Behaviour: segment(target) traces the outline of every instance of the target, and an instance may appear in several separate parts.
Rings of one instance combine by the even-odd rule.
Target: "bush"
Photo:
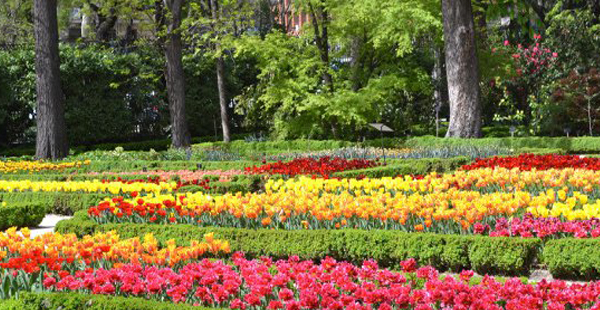
[[[31,307],[27,307],[22,301],[18,300],[0,300],[0,310],[15,310],[32,309]]]
[[[137,310],[194,310],[216,309],[218,308],[195,307],[191,305],[181,304],[176,304],[172,302],[163,302],[133,297],[123,297],[100,295],[73,293],[41,293],[21,292],[17,301],[0,301],[0,309],[13,310],[21,309],[34,310],[59,309],[64,310],[118,310],[122,309]],[[21,306],[17,308],[9,308],[13,307]]]
[[[0,230],[2,231],[14,226],[19,227],[30,227],[39,225],[45,216],[47,208],[45,204],[39,202],[19,203],[7,203],[7,206],[0,206]]]
[[[543,263],[547,266],[553,276],[562,278],[583,279],[589,280],[600,278],[600,239],[582,239],[566,238],[562,239],[552,240],[547,242],[544,248],[542,258]]]
[[[382,266],[391,267],[397,266],[400,261],[414,257],[419,263],[431,265],[441,270],[451,269],[457,271],[470,268],[482,273],[491,272],[510,275],[527,275],[533,265],[538,250],[542,245],[540,239],[508,238],[420,233],[408,233],[396,231],[375,230],[371,231],[347,229],[339,230],[296,230],[292,231],[260,229],[256,230],[246,229],[211,227],[200,227],[188,225],[120,224],[108,224],[100,225],[88,219],[85,212],[78,212],[73,219],[59,222],[55,230],[62,233],[75,233],[81,236],[99,231],[104,232],[114,230],[124,238],[139,236],[152,232],[161,244],[170,239],[185,243],[194,238],[201,238],[205,233],[214,232],[216,236],[230,242],[232,251],[244,251],[249,257],[268,256],[276,258],[285,258],[294,255],[307,260],[318,260],[327,256],[359,264],[368,259],[376,259]]]
[[[86,210],[91,206],[95,205],[110,194],[82,193],[56,192],[0,192],[0,200],[6,201],[8,205],[25,205],[30,207],[35,206],[40,206],[44,208],[44,212],[65,215],[70,215],[79,210]]]
[[[402,175],[423,175],[432,172],[451,172],[457,169],[461,166],[472,162],[466,157],[455,157],[457,158],[443,159],[434,158],[430,159],[418,159],[394,160],[386,166],[380,166],[371,168],[338,172],[333,174],[334,177],[347,178],[355,178],[361,176],[365,176],[370,178],[391,177]]]

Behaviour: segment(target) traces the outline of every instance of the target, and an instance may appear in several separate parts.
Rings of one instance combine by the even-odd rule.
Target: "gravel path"
[[[59,221],[72,218],[71,216],[64,216],[52,214],[47,214],[39,226],[34,228],[30,228],[31,232],[31,238],[50,232],[53,232],[56,225]]]

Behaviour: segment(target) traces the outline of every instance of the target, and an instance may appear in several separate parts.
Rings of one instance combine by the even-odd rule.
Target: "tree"
[[[472,8],[470,0],[442,0],[442,9],[446,55],[446,66],[450,107],[450,122],[446,137],[452,137],[472,138],[481,136],[481,113],[479,79],[479,73]]]
[[[311,19],[299,32],[298,37],[279,32],[272,32],[263,37],[249,35],[236,46],[236,55],[250,54],[257,59],[258,82],[238,98],[237,111],[245,116],[246,124],[259,125],[272,130],[273,135],[279,138],[318,137],[332,137],[331,124],[335,122],[338,136],[349,139],[359,138],[370,121],[385,121],[399,130],[408,128],[412,120],[423,119],[428,116],[432,96],[430,74],[433,65],[428,63],[430,48],[422,48],[424,42],[430,42],[432,34],[441,36],[441,9],[438,1],[389,0],[375,1],[351,0],[296,0],[294,4],[294,12],[300,11],[316,17],[316,22]],[[421,107],[428,107],[426,112],[420,111]]]
[[[60,80],[60,64],[58,42],[57,0],[34,0],[34,30],[35,40],[37,87],[37,111],[36,115],[37,121],[36,157],[46,159],[57,159],[66,157],[68,153],[68,146],[63,103],[63,97]]]
[[[167,39],[165,43],[166,69],[166,80],[170,114],[171,120],[171,126],[172,146],[175,148],[184,148],[189,146],[191,142],[186,116],[185,99],[185,80],[182,61],[182,42],[180,30],[183,6],[186,0],[164,0],[165,5],[169,11],[169,18],[167,32]]]
[[[223,141],[227,143],[231,140],[229,124],[229,119],[227,101],[227,92],[225,82],[225,62],[222,54],[220,42],[215,42],[215,49],[218,54],[216,61],[216,69],[219,98],[220,112],[223,137]],[[210,0],[211,8],[211,14],[213,21],[213,31],[217,31],[218,25],[214,25],[220,23],[220,16],[218,0]]]

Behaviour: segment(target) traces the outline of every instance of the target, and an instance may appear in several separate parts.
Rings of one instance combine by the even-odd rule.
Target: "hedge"
[[[545,245],[542,259],[550,271],[554,276],[569,279],[578,279],[595,280],[600,278],[600,239],[585,239],[566,238],[548,241]]]
[[[5,206],[0,206],[0,232],[13,226],[20,227],[29,227],[38,226],[46,215],[47,207],[43,203],[37,202],[26,203],[23,202],[19,203],[9,203]]]
[[[478,272],[512,275],[527,275],[534,264],[541,243],[540,239],[513,238],[434,234],[428,233],[411,233],[381,230],[289,230],[247,229],[212,227],[201,227],[190,225],[118,224],[108,224],[100,225],[88,219],[85,212],[78,212],[73,219],[59,222],[55,230],[62,233],[75,233],[81,236],[99,231],[104,232],[114,230],[125,238],[141,236],[151,232],[161,243],[172,238],[185,244],[191,239],[201,239],[205,233],[214,232],[215,236],[230,241],[232,251],[243,251],[250,257],[267,256],[278,258],[285,258],[294,255],[307,260],[318,260],[327,256],[359,264],[368,259],[375,259],[384,267],[397,267],[399,262],[412,257],[421,263],[431,265],[441,270],[453,270],[472,269]]]
[[[404,139],[400,138],[383,138],[383,145],[388,148],[425,148],[440,147],[463,146],[512,148],[517,151],[523,149],[537,152],[547,149],[559,150],[570,153],[600,153],[600,137],[517,137],[485,138],[475,139],[441,138],[430,136],[424,136]],[[247,142],[238,140],[227,144],[220,142],[211,142],[192,145],[196,149],[217,149],[233,151],[243,154],[250,154],[263,153],[272,154],[295,151],[314,151],[339,148],[358,145],[354,142],[330,140],[302,140],[255,142]],[[382,139],[372,139],[360,144],[364,146],[382,147]]]
[[[343,171],[344,172],[337,172],[333,174],[334,177],[349,178],[355,178],[360,176],[364,176],[372,178],[387,177],[394,177],[400,175],[423,175],[432,172],[450,172],[455,170],[462,166],[471,162],[470,158],[464,157],[454,157],[456,158],[442,159],[437,158],[425,159],[417,159],[395,160],[387,165],[364,169]]]
[[[20,292],[17,300],[0,300],[0,310],[45,310],[49,309],[72,310],[119,310],[123,309],[136,310],[198,310],[219,309],[215,308],[198,307],[186,304],[176,304],[170,301],[164,302],[153,300],[147,300],[142,298],[86,294],[76,293],[42,293]]]
[[[0,201],[6,201],[9,206],[13,204],[17,205],[44,206],[44,212],[65,215],[70,215],[79,210],[86,210],[91,206],[92,206],[111,194],[90,193],[59,192],[0,192]]]

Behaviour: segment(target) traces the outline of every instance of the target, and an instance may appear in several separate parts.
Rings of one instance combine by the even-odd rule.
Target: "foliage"
[[[194,309],[203,310],[208,310],[210,309],[217,310],[217,308],[208,308],[188,305],[176,304],[169,302],[162,302],[140,298],[130,297],[120,297],[100,295],[71,293],[47,293],[21,292],[17,300],[8,302],[4,301],[0,301],[0,309],[4,310],[5,304],[12,304],[19,308],[6,308],[6,310],[15,310],[19,309],[32,310],[58,309],[69,310],[107,310],[111,309],[152,310],[190,310]]]
[[[558,277],[582,279],[589,280],[598,278],[600,274],[600,262],[599,241],[595,239],[575,239],[569,238],[565,239],[551,240],[545,244],[542,260],[552,274]]]
[[[236,55],[251,54],[258,58],[259,83],[248,89],[240,99],[242,104],[238,108],[238,112],[244,114],[248,124],[267,124],[277,138],[304,137],[315,137],[341,133],[346,136],[355,135],[354,127],[362,128],[370,121],[380,119],[382,114],[396,114],[402,106],[416,98],[419,100],[430,95],[430,86],[427,65],[418,62],[414,41],[420,39],[428,32],[439,32],[440,22],[436,4],[428,2],[419,3],[390,1],[374,3],[359,1],[341,1],[332,0],[314,4],[321,7],[336,18],[321,21],[323,27],[330,28],[328,45],[337,45],[338,49],[328,49],[330,62],[323,64],[322,51],[313,43],[313,26],[308,26],[299,37],[273,32],[264,37],[248,36],[237,44]],[[325,72],[331,76],[332,85],[322,84],[322,76]],[[311,1],[298,1],[297,6],[308,11]],[[353,49],[352,39],[360,41],[358,50]],[[354,62],[347,63],[348,57],[355,57]],[[405,24],[398,24],[397,20],[403,20]]]
[[[40,201],[23,203],[24,202],[16,203],[12,202],[8,203],[5,201],[0,204],[0,230],[4,230],[14,226],[19,227],[31,227],[39,225],[46,214],[47,209],[47,205],[46,205]]]
[[[119,235],[126,237],[142,235],[146,232],[153,232],[156,238],[162,243],[169,239],[174,239],[178,242],[187,242],[190,235],[201,235],[206,232],[215,232],[215,237],[230,241],[232,251],[243,251],[250,257],[269,256],[275,259],[296,255],[303,259],[319,260],[327,256],[359,264],[366,259],[373,259],[383,266],[396,266],[405,259],[414,258],[421,264],[430,264],[439,269],[445,270],[451,266],[456,270],[467,269],[473,266],[479,272],[496,272],[509,275],[526,274],[532,267],[533,260],[542,244],[539,239],[504,238],[500,237],[482,237],[455,235],[440,235],[425,233],[409,233],[375,230],[368,231],[347,229],[339,230],[296,230],[292,231],[260,229],[255,230],[234,228],[200,227],[188,225],[112,224],[98,225],[86,219],[87,215],[83,212],[76,214],[74,219],[59,222],[57,231],[63,233],[89,234],[95,231],[105,231],[116,230]],[[498,253],[494,247],[506,250]]]

